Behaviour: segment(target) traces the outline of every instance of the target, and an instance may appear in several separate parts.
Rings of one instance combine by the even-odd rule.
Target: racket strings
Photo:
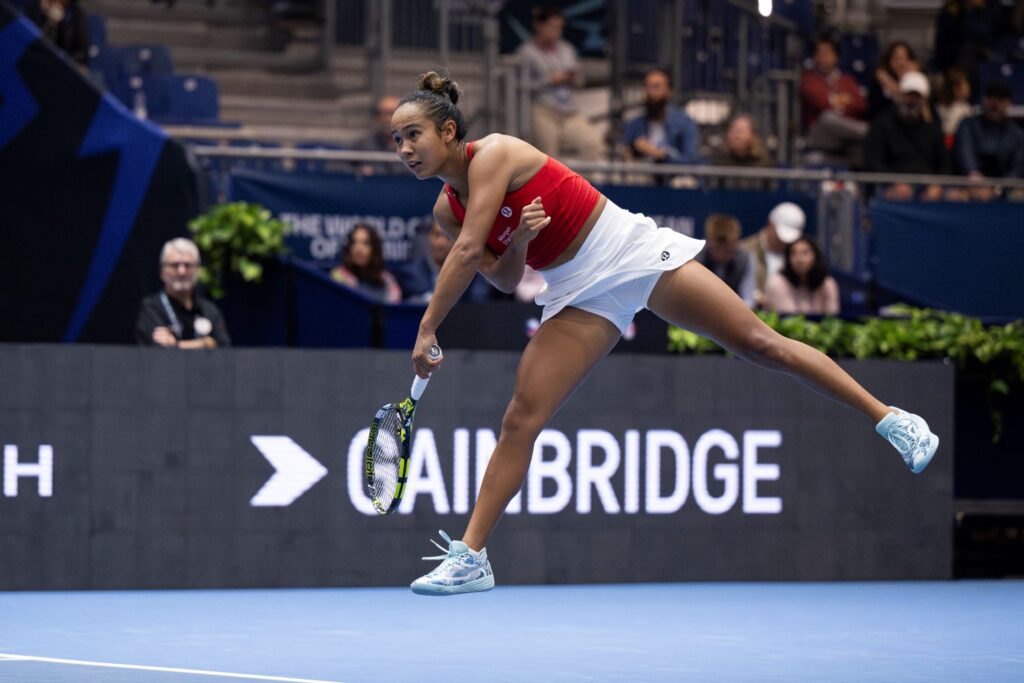
[[[373,466],[372,493],[384,506],[388,506],[393,500],[398,483],[402,446],[403,414],[397,409],[389,409],[381,420],[379,429],[371,453]]]

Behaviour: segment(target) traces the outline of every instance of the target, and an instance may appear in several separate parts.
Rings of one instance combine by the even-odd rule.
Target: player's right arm
[[[551,218],[545,216],[543,206],[539,197],[524,208],[519,226],[513,233],[512,238],[505,252],[499,257],[490,248],[485,246],[478,270],[493,286],[505,293],[513,293],[524,274],[526,256],[529,242],[543,229],[549,225]],[[457,238],[461,227],[452,211],[446,195],[443,191],[434,206],[434,217],[443,231],[453,239]]]

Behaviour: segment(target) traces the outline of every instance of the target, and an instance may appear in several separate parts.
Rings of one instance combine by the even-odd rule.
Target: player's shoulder
[[[473,142],[473,159],[475,160],[482,155],[490,157],[495,157],[517,152],[522,152],[533,147],[521,139],[513,136],[499,133],[492,133]]]
[[[544,154],[532,145],[521,139],[513,136],[495,133],[481,138],[473,143],[473,162],[478,173],[482,172],[493,173],[496,168],[504,169],[508,174],[513,175],[523,168],[535,166]],[[472,163],[470,169],[474,170]]]

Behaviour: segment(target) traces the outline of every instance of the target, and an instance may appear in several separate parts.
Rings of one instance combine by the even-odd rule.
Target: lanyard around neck
[[[171,328],[174,333],[176,338],[181,339],[183,332],[183,328],[175,312],[174,311],[166,292],[161,292],[160,297],[162,303],[165,311],[169,319]]]

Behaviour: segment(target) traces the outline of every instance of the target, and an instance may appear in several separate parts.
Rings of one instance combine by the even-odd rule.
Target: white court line
[[[192,669],[138,665],[42,657],[13,654],[0,653],[0,661],[24,661],[92,667],[185,674],[201,676],[268,681],[274,681],[288,683],[343,683],[339,681],[249,674]]]

